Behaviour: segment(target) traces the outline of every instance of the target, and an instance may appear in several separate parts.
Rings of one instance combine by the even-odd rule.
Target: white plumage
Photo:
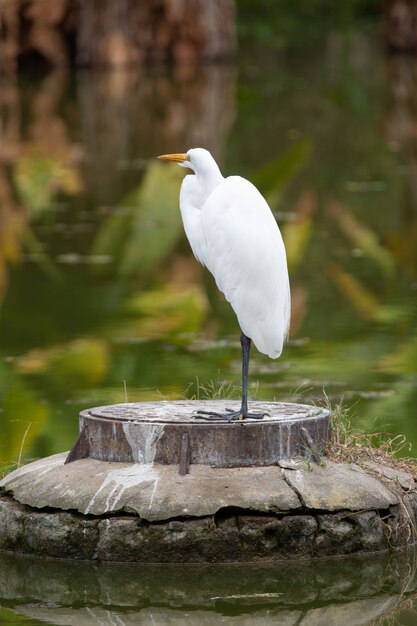
[[[223,293],[235,312],[242,332],[253,341],[260,352],[276,358],[281,354],[284,341],[288,334],[290,319],[290,291],[285,249],[281,234],[267,202],[252,183],[239,176],[224,178],[211,154],[206,149],[194,148],[184,154],[162,155],[161,159],[174,161],[192,170],[195,175],[185,176],[180,193],[180,207],[185,231],[194,254],[198,261],[207,267],[214,277],[218,288]]]
[[[250,338],[260,352],[276,358],[281,354],[284,341],[288,334],[290,317],[290,292],[285,250],[281,234],[268,204],[253,184],[239,176],[223,177],[210,153],[198,147],[187,152],[195,176],[185,176],[180,193],[180,207],[186,234],[196,258],[207,267],[214,277],[218,288],[223,293],[235,312],[242,332]]]

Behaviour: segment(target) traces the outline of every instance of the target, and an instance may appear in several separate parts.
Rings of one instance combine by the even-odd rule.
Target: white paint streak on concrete
[[[155,496],[158,484],[158,480],[155,480],[151,495],[149,505],[149,510],[153,509],[152,508],[154,497]]]
[[[136,425],[127,422],[123,424],[123,430],[127,440],[131,448],[133,457],[135,463],[141,463],[148,464],[153,463],[156,453],[156,445],[158,441],[162,436],[164,431],[164,424],[144,424],[139,427]]]
[[[100,512],[108,512],[112,510],[116,510],[126,491],[134,487],[140,488],[147,483],[152,482],[154,483],[151,499],[152,503],[155,494],[159,478],[159,474],[152,464],[136,464],[118,469],[110,470],[106,475],[99,488],[94,495],[86,508],[85,513],[87,514],[91,512],[99,496],[105,499],[104,506],[100,506]]]
[[[44,475],[59,466],[65,465],[63,464],[65,463],[61,460],[60,460],[50,463],[50,464],[51,465],[38,474],[39,478],[40,477]]]
[[[287,425],[287,445],[286,458],[291,458],[291,452],[290,448],[291,448],[290,444],[291,436],[291,428],[292,424],[290,421]]]

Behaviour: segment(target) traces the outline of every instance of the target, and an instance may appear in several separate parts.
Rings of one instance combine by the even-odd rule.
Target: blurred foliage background
[[[336,4],[325,0],[288,2],[215,1],[210,16],[205,2],[184,2],[176,14],[168,0],[143,3],[57,1],[52,12],[50,3],[6,0],[1,4],[0,57],[0,462],[3,470],[26,460],[70,448],[76,437],[78,410],[103,403],[205,395],[220,386],[240,385],[239,332],[234,315],[217,290],[210,275],[194,260],[183,232],[177,201],[183,170],[156,162],[155,155],[203,146],[211,150],[226,175],[238,173],[250,178],[267,198],[283,232],[290,270],[293,315],[290,341],[278,362],[254,353],[251,368],[252,394],[265,399],[321,402],[325,392],[332,402],[350,403],[357,423],[368,429],[403,433],[417,446],[417,239],[416,134],[417,68],[411,18],[414,2],[405,3],[408,13],[398,13],[398,3],[354,0]]]

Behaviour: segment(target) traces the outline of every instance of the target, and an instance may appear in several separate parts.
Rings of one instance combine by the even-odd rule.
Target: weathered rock
[[[407,490],[416,489],[416,484],[413,477],[408,473],[403,470],[369,460],[363,462],[363,466],[370,469],[378,475],[387,479],[395,484],[399,484],[403,489]]]
[[[286,463],[286,467],[292,466],[292,469],[282,469],[288,483],[298,494],[304,506],[308,508],[328,511],[347,510],[355,511],[373,509],[388,509],[390,505],[398,504],[399,498],[395,490],[388,487],[375,477],[367,473],[358,466],[338,463],[326,460],[325,464],[321,466],[312,463],[308,465],[302,461]]]
[[[120,511],[135,513],[149,521],[165,520],[180,516],[197,517],[211,515],[224,508],[231,507],[260,511],[286,512],[300,508],[301,504],[296,494],[284,480],[281,469],[276,466],[260,468],[213,468],[203,465],[192,465],[188,475],[179,476],[177,466],[171,465],[112,463],[88,459],[84,459],[65,465],[66,452],[37,461],[12,472],[0,482],[0,487],[11,494],[20,502],[35,508],[50,507],[65,510],[74,510],[85,514],[98,515]]]
[[[176,465],[103,462],[93,459],[82,459],[65,465],[65,453],[34,462],[11,473],[0,482],[0,549],[30,554],[77,559],[149,563],[190,562],[197,563],[276,560],[368,552],[408,546],[416,540],[417,493],[385,477],[380,479],[357,466],[327,462],[323,467],[301,460],[284,461],[285,467],[223,468],[192,464],[189,475],[180,476]],[[402,484],[408,485],[407,476],[402,476]],[[308,585],[303,585],[307,597],[310,592]]]
[[[0,550],[14,550],[23,553],[62,558],[89,559],[93,557],[99,538],[99,533],[98,529],[99,519],[89,518],[74,514],[59,511],[38,513],[39,511],[24,506],[9,498],[0,498],[0,527],[2,531],[0,535]]]
[[[237,510],[235,514],[210,516],[150,523],[143,520],[136,515],[116,515],[96,517],[60,511],[39,510],[17,503],[11,496],[3,495],[0,499],[0,549],[44,556],[78,559],[149,563],[189,562],[200,563],[248,561],[264,561],[367,552],[389,548],[405,546],[411,542],[413,535],[392,531],[393,526],[403,529],[407,521],[401,517],[401,508],[397,506],[391,524],[385,523],[378,512],[372,511],[352,513],[313,514],[283,515],[245,514]]]
[[[315,540],[318,552],[321,554],[324,550],[328,555],[333,554],[352,553],[365,550],[370,552],[384,549],[389,547],[389,534],[386,526],[379,515],[374,511],[364,511],[348,514],[342,513],[323,515],[318,515],[318,532]]]

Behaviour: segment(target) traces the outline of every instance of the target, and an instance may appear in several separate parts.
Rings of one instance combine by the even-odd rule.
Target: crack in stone
[[[303,499],[301,494],[298,489],[294,486],[293,485],[288,478],[285,473],[285,469],[281,468],[281,471],[283,479],[286,483],[293,491],[298,498],[302,507],[309,508],[305,506],[307,505]]]

